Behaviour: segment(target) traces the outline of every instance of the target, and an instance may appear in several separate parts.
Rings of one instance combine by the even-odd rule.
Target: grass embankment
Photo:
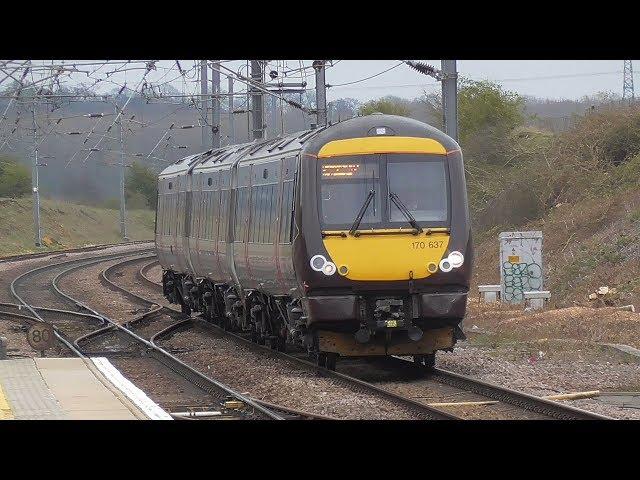
[[[602,285],[617,289],[617,294],[607,296],[606,300],[609,305],[635,304],[636,308],[640,308],[640,189],[626,189],[593,198],[588,198],[573,203],[563,204],[553,209],[542,219],[520,227],[519,230],[541,230],[544,236],[543,245],[543,259],[545,275],[545,288],[551,290],[553,306],[563,307],[576,305],[591,306],[603,306],[601,302],[590,301],[587,297]],[[496,232],[477,241],[474,277],[474,285],[481,284],[499,283],[499,243]]]
[[[31,198],[9,199],[4,197],[0,201],[0,257],[46,250],[54,251],[66,248],[80,247],[92,244],[116,243],[121,241],[119,225],[119,211],[45,199],[41,200],[41,220],[43,247],[39,249],[34,246],[33,205]],[[133,210],[127,212],[127,233],[130,240],[139,240],[152,239],[153,235],[155,215],[153,211],[145,210]]]

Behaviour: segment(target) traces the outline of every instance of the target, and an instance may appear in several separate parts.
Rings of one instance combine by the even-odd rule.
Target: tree
[[[389,96],[375,100],[371,100],[360,107],[360,115],[369,115],[377,112],[385,114],[396,115],[408,117],[411,112],[408,106],[408,102],[397,97]]]
[[[147,166],[134,161],[127,174],[125,188],[127,201],[131,208],[155,208],[155,204],[157,193],[157,175]]]
[[[17,198],[27,195],[31,189],[31,175],[29,169],[23,165],[19,164],[15,159],[8,157],[0,157],[0,197],[6,197]]]
[[[461,146],[479,135],[499,134],[504,135],[512,132],[515,128],[524,124],[524,98],[514,92],[506,91],[498,84],[487,81],[477,81],[466,79],[462,79],[459,84],[458,97],[458,122]],[[435,118],[442,118],[442,98],[440,93],[430,94],[425,93],[422,99],[428,110]]]
[[[523,126],[525,122],[524,105],[524,98],[514,92],[506,91],[498,84],[487,81],[476,81],[462,78],[459,85],[458,98],[458,111],[459,141],[465,152],[466,157],[482,164],[495,165],[503,165],[511,155],[512,145],[512,136],[518,127]],[[442,119],[442,105],[441,94],[424,94],[423,101],[429,113],[435,118]]]
[[[329,118],[333,121],[343,120],[354,117],[358,111],[360,102],[356,99],[350,98],[340,98],[333,101],[329,102],[327,106]]]

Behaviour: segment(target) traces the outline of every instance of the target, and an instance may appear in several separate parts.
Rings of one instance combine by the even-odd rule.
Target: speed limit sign
[[[52,325],[42,322],[37,322],[30,327],[27,333],[27,339],[29,344],[34,350],[43,351],[54,346],[56,339]]]

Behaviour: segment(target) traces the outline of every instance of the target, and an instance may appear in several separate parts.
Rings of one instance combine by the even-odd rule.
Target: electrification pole
[[[278,116],[277,99],[275,96],[271,96],[271,120],[271,124],[272,138],[278,136],[278,130],[277,126],[278,122]]]
[[[126,227],[126,215],[125,192],[125,164],[124,141],[122,127],[122,115],[117,121],[120,146],[120,220],[120,232],[123,240],[128,241]],[[119,114],[119,109],[116,101],[114,108],[116,116]]]
[[[41,238],[40,215],[39,179],[38,162],[37,124],[36,123],[35,108],[36,110],[35,101],[35,97],[33,98],[32,109],[33,137],[34,145],[32,169],[32,180],[33,202],[34,232],[35,247],[41,247],[42,243]]]
[[[451,137],[457,142],[458,140],[457,102],[457,73],[456,60],[442,60],[441,64],[442,72],[442,97],[443,107],[444,125],[445,133]]]
[[[235,134],[234,113],[233,115],[234,105],[234,98],[233,94],[234,90],[233,79],[230,75],[228,81],[228,94],[229,92],[228,101],[228,110],[229,132],[229,141],[230,145],[234,145],[236,143]]]
[[[315,71],[316,91],[316,105],[317,125],[318,127],[325,126],[327,122],[326,87],[325,74],[325,60],[314,60],[313,65]]]
[[[213,61],[212,78],[212,147],[215,149],[220,148],[221,143],[220,140],[220,125],[221,121],[220,102],[220,61]]]
[[[264,139],[264,99],[262,91],[252,85],[250,89],[252,93],[251,96],[252,97],[251,108],[253,124],[253,138],[259,140]],[[264,83],[263,72],[261,61],[257,60],[251,60],[251,77],[253,81],[262,84]]]
[[[206,150],[209,144],[207,128],[208,118],[208,97],[207,99],[208,90],[207,71],[208,69],[206,60],[201,60],[200,69],[201,91],[201,117],[202,145],[202,149]]]
[[[631,104],[634,100],[634,90],[633,73],[632,60],[624,60],[623,81],[623,101],[626,101]]]

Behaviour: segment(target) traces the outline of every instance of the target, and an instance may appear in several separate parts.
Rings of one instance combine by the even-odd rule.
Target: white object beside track
[[[123,376],[115,366],[105,357],[92,357],[91,360],[98,370],[151,420],[172,420],[172,417],[158,405],[154,402],[139,388]]]

